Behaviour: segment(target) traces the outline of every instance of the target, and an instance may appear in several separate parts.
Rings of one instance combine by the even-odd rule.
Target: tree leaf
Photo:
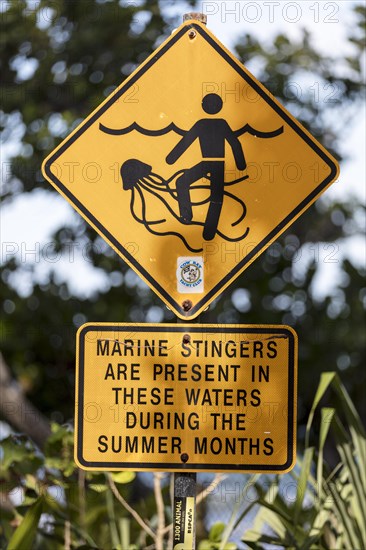
[[[7,550],[11,550],[30,549],[34,547],[33,543],[37,530],[44,503],[43,497],[40,497],[28,510],[21,523],[13,534],[8,545]]]
[[[305,453],[298,483],[296,499],[294,507],[293,520],[295,528],[297,526],[299,517],[302,507],[306,492],[308,480],[310,473],[312,463],[313,459],[314,449],[315,448],[312,447],[305,449]]]
[[[213,546],[212,542],[206,539],[204,540],[203,540],[199,543],[198,550],[213,550]]]
[[[0,465],[0,471],[2,472],[7,470],[13,463],[18,462],[16,463],[22,462],[26,459],[31,458],[35,455],[29,447],[30,443],[21,438],[14,436],[10,436],[1,441],[1,445],[2,455]]]
[[[315,412],[316,409],[321,399],[330,385],[333,381],[336,376],[336,372],[325,372],[321,374],[320,381],[315,395],[307,423],[306,430],[305,447],[309,447],[309,443],[310,431]]]
[[[209,532],[209,540],[215,542],[219,542],[221,539],[223,532],[225,528],[225,524],[221,522],[216,522],[211,528]]]
[[[98,493],[101,493],[106,491],[107,490],[107,486],[102,484],[90,484],[88,485],[89,489],[90,489]]]
[[[125,484],[130,483],[135,479],[136,475],[134,472],[130,471],[120,471],[122,472],[111,473],[111,476],[114,482],[120,484]]]
[[[335,414],[335,408],[323,408],[321,411],[321,421],[319,439],[318,457],[317,468],[317,486],[318,490],[319,498],[322,499],[323,473],[323,452],[326,439]]]

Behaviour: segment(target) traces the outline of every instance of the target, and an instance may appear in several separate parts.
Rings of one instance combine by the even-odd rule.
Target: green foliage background
[[[40,169],[43,159],[132,69],[142,61],[179,21],[162,16],[161,7],[170,3],[144,2],[138,7],[114,1],[106,2],[83,1],[75,2],[41,0],[36,10],[28,9],[25,1],[11,1],[3,16],[1,80],[3,84],[2,140],[10,140],[16,131],[21,134],[19,152],[8,161],[5,173],[9,175],[3,186],[3,207],[21,195],[41,189],[51,195],[54,191],[43,179]],[[343,239],[361,232],[363,207],[352,199],[340,204],[325,199],[319,201],[274,245],[227,289],[211,310],[200,317],[202,322],[288,323],[298,331],[300,343],[300,391],[299,421],[304,423],[320,372],[327,368],[339,369],[357,406],[363,407],[365,325],[363,317],[365,305],[364,272],[342,257],[339,247]],[[35,266],[10,255],[2,268],[1,299],[8,300],[1,312],[3,355],[32,401],[48,416],[58,411],[57,420],[66,421],[73,416],[74,358],[75,330],[82,321],[144,321],[152,305],[159,306],[163,320],[174,320],[156,296],[131,274],[126,266],[75,213],[73,223],[59,228],[53,238],[54,253],[61,251],[68,257],[70,243],[92,243],[87,263],[103,271],[109,279],[104,292],[95,293],[88,301],[72,295],[66,284],[58,282],[56,262],[48,282],[35,286],[29,297],[18,295],[15,280],[20,271],[33,271]],[[349,36],[354,45],[354,56],[344,59],[322,58],[304,31],[301,42],[293,43],[284,35],[278,35],[271,47],[265,47],[249,34],[243,35],[236,47],[237,56],[249,66],[260,67],[255,74],[340,161],[340,147],[363,93],[360,59],[363,48],[364,8],[358,7],[358,28],[349,29]],[[314,300],[311,288],[320,261],[340,263],[342,278],[334,295],[321,301]],[[322,101],[301,83],[302,75],[310,72],[317,83],[334,85],[337,93],[333,102]],[[293,269],[303,254],[306,245],[312,246],[312,260],[300,278]],[[251,307],[242,311],[234,292],[242,287],[250,293]],[[20,66],[31,59],[37,68],[30,77],[22,80]],[[146,10],[152,16],[146,26],[133,24]],[[299,82],[303,91],[300,101],[292,91],[292,82]],[[127,276],[117,280],[116,272]]]
[[[32,8],[24,0],[14,0],[7,3],[2,14],[1,57],[2,107],[0,120],[2,141],[20,141],[17,151],[3,162],[3,172],[6,176],[2,189],[3,208],[22,195],[35,193],[40,189],[51,195],[54,191],[42,178],[40,167],[45,156],[122,81],[180,23],[180,18],[168,17],[165,10],[172,2],[143,1],[136,3],[88,0],[74,2],[63,0],[41,0]],[[306,423],[321,371],[332,370],[339,373],[358,411],[365,416],[365,314],[366,292],[363,269],[341,256],[340,245],[351,236],[363,233],[364,207],[351,198],[341,203],[324,198],[311,208],[265,253],[231,285],[201,318],[200,322],[290,324],[299,334],[299,446],[303,446]],[[102,270],[109,282],[104,289],[86,300],[74,295],[57,275],[57,262],[46,283],[35,284],[29,297],[17,292],[17,282],[22,272],[31,275],[36,265],[21,262],[15,255],[6,258],[1,271],[1,350],[14,378],[35,406],[49,418],[59,423],[72,422],[74,402],[75,331],[85,321],[144,322],[154,311],[161,320],[175,322],[174,317],[154,295],[76,214],[72,222],[59,228],[53,238],[53,250],[67,255],[70,245],[92,243],[88,258],[91,268]],[[347,30],[353,54],[343,58],[321,56],[305,30],[299,42],[292,42],[283,34],[278,35],[271,46],[265,45],[249,34],[243,34],[235,48],[237,56],[252,69],[258,79],[342,162],[341,141],[347,138],[347,128],[357,112],[364,93],[362,58],[365,47],[365,7],[361,2],[355,9],[355,26]],[[324,250],[325,256],[338,262],[342,276],[333,294],[321,300],[314,299],[312,287]],[[322,86],[332,84],[337,93],[334,102],[326,102],[312,93],[302,79],[309,74]],[[314,256],[301,274],[295,267],[308,246]],[[299,82],[302,90],[301,99],[291,92],[291,82]],[[241,288],[250,294],[250,304],[240,301]],[[33,68],[24,79],[21,72],[26,62]]]

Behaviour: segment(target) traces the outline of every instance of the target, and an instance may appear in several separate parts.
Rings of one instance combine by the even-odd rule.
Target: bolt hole
[[[182,453],[181,456],[181,460],[184,464],[185,463],[188,461],[189,457],[190,456],[186,453]]]
[[[183,335],[183,339],[182,339],[184,344],[188,344],[191,340],[191,338],[189,334],[185,334]]]
[[[183,310],[187,312],[191,310],[193,306],[193,304],[191,300],[185,300],[182,304],[182,306]]]
[[[192,31],[189,31],[188,35],[191,40],[195,38],[196,36],[196,32],[194,30],[190,30]]]

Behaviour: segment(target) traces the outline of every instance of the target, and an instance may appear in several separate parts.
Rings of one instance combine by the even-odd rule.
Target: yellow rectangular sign
[[[186,471],[191,472],[204,470],[238,472],[287,472],[294,466],[296,453],[297,334],[288,326],[239,325],[127,324],[87,323],[79,329],[77,337],[76,429],[75,459],[80,467],[87,470]]]

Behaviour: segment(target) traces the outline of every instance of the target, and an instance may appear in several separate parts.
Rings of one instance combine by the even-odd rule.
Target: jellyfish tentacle
[[[200,184],[196,185],[192,184],[190,188],[192,190],[210,190],[210,188],[209,184],[205,185]],[[201,200],[203,201],[191,201],[193,207],[194,206],[199,206],[208,203],[210,200],[210,196],[206,197],[208,198]]]
[[[146,185],[160,192],[166,192],[166,189],[161,186],[158,184],[152,181],[147,177],[145,177],[138,181],[141,183],[142,182]]]
[[[175,236],[179,238],[184,244],[188,250],[195,253],[202,252],[204,248],[195,248],[191,247],[185,238],[180,233],[172,231],[162,232],[158,232],[147,226],[146,229],[151,233],[155,235],[162,236]]]
[[[238,203],[239,203],[243,210],[243,211],[239,219],[232,223],[231,226],[234,227],[238,225],[245,217],[247,212],[247,209],[245,203],[238,197],[227,191],[226,192],[225,190],[224,195],[227,196],[231,198]]]
[[[172,186],[170,185],[173,180],[186,171],[182,169],[178,171],[167,179],[153,172],[149,166],[134,159],[125,168],[125,174],[129,175],[126,168],[130,168],[131,176],[136,176],[132,185],[132,177],[125,182],[124,189],[131,189],[131,197],[130,206],[131,212],[135,220],[140,223],[152,234],[160,236],[175,236],[181,240],[188,250],[194,253],[202,252],[203,248],[195,248],[189,244],[186,238],[181,234],[175,231],[161,231],[152,228],[168,221],[166,218],[155,220],[148,220],[147,213],[146,192],[160,200],[171,216],[182,224],[182,219],[174,210],[167,200],[168,197],[164,198],[164,193],[168,193],[173,201],[178,201],[176,185]],[[247,213],[247,209],[244,200],[225,190],[223,195],[231,199],[241,206],[242,212],[237,220],[232,223],[230,227],[234,227],[241,223]],[[238,242],[247,236],[250,227],[247,227],[243,234],[238,237],[233,238],[218,229],[216,234],[223,239],[230,242]],[[210,182],[206,183],[196,182],[189,188],[193,191],[203,190],[210,191]],[[249,178],[248,174],[228,182],[223,182],[224,187],[230,186]],[[210,192],[206,199],[192,201],[192,206],[202,206],[210,201]],[[137,213],[136,200],[139,195],[141,202],[141,214]],[[203,227],[204,223],[192,220],[189,224]]]
[[[136,221],[142,223],[146,228],[146,224],[153,225],[154,225],[166,222],[166,219],[156,220],[147,220],[146,217],[146,204],[145,199],[142,192],[138,185],[136,185],[136,188],[140,196],[142,204],[142,212],[143,218],[141,219],[136,213],[134,209],[135,197],[134,188],[132,194],[133,200],[131,199],[130,207],[131,209],[132,214]]]
[[[140,183],[140,186],[148,192],[159,199],[165,205],[168,210],[176,220],[180,222],[181,220],[180,216],[174,212],[174,211],[164,198],[157,193],[151,188],[143,183]],[[191,225],[195,225],[204,226],[204,223],[200,222],[193,221],[189,224]]]
[[[171,189],[169,186],[168,180],[164,180],[162,177],[155,173],[151,172],[147,178],[143,178],[144,183],[145,183],[160,192],[168,192],[174,200],[177,200],[176,195],[176,191]],[[174,174],[173,177],[175,176]]]
[[[144,226],[147,230],[148,228],[146,221],[142,218],[139,217],[136,213],[134,208],[135,198],[135,191],[133,187],[132,189],[132,196],[130,204],[130,208],[133,218],[138,222],[144,225]],[[143,203],[143,199],[141,199],[142,201]]]
[[[162,177],[159,175],[152,172],[149,175],[150,178],[158,184],[164,185],[166,184],[166,180]]]
[[[168,184],[175,178],[179,175],[182,175],[186,170],[187,169],[182,169],[180,170],[175,173],[169,178],[166,180],[164,181]]]
[[[164,204],[170,213],[179,221],[180,219],[179,217],[174,211],[165,199],[157,193],[143,183],[141,183],[141,187],[153,195],[161,200]]]
[[[152,234],[160,236],[175,236],[181,239],[187,249],[194,253],[202,252],[203,248],[198,249],[191,247],[185,238],[180,234],[176,232],[172,231],[160,232],[156,231],[150,227],[150,224],[146,220],[146,203],[144,198],[143,193],[139,186],[136,186],[137,190],[140,195],[142,202],[143,214],[143,218],[142,222],[146,229]],[[162,220],[165,221],[167,220]]]
[[[235,238],[231,238],[226,235],[222,232],[218,230],[216,232],[220,237],[229,242],[238,242],[240,241],[248,235],[249,231],[249,227],[247,227],[243,234],[238,237]]]
[[[226,182],[224,182],[225,187],[233,185],[243,181],[249,178],[249,175],[244,175],[246,176],[243,176],[234,180]]]

